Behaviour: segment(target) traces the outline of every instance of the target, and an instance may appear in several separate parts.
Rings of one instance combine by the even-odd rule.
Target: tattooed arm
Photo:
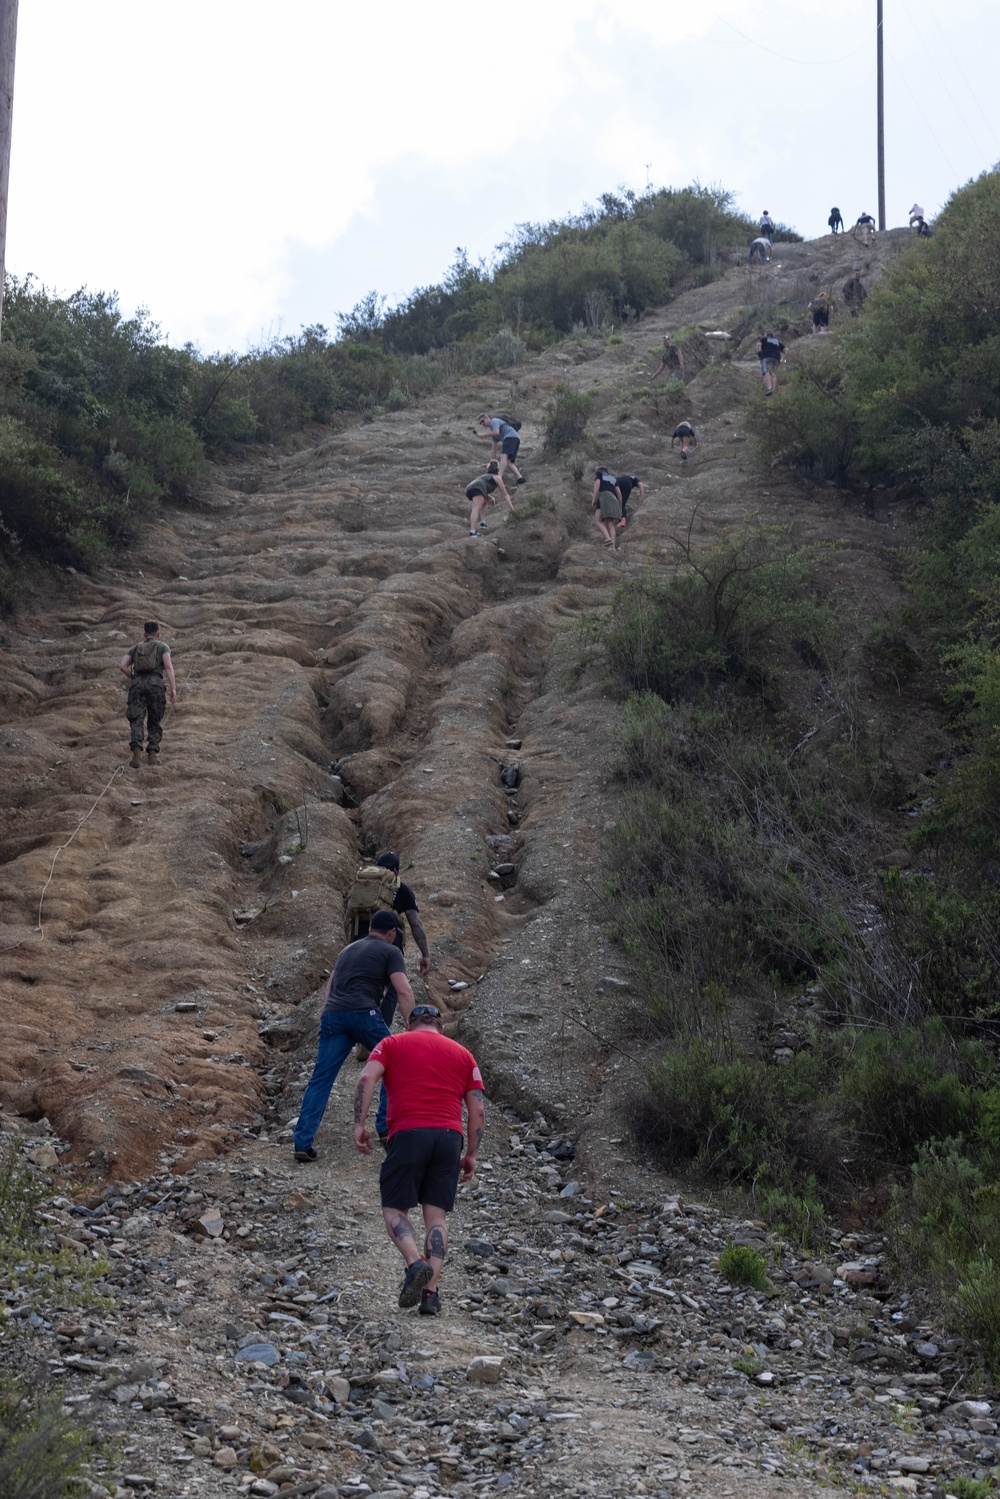
[[[359,1076],[354,1095],[354,1141],[359,1153],[367,1154],[371,1152],[371,1139],[365,1123],[375,1087],[385,1072],[381,1063],[370,1059]]]
[[[468,1124],[468,1136],[467,1149],[460,1162],[460,1181],[466,1182],[472,1179],[475,1174],[477,1157],[485,1126],[484,1096],[481,1090],[473,1089],[465,1094],[464,1100],[466,1108]]]

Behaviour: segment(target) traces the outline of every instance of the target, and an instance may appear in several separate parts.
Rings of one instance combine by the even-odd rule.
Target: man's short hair
[[[397,931],[399,923],[395,914],[392,910],[383,909],[375,911],[370,919],[369,926],[369,931]]]
[[[398,873],[400,869],[400,859],[398,854],[391,850],[384,850],[378,854],[375,862],[378,866],[386,868]]]
[[[152,635],[158,633],[159,629],[159,625],[157,621],[148,621],[144,623],[144,635]]]

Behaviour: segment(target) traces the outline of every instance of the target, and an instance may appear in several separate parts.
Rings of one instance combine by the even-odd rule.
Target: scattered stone
[[[466,1371],[467,1377],[470,1381],[491,1384],[495,1384],[499,1382],[503,1365],[503,1358],[499,1356],[482,1355],[473,1359]]]
[[[280,1362],[280,1354],[272,1343],[252,1343],[240,1349],[236,1355],[237,1360],[262,1364],[269,1368]]]
[[[43,1172],[50,1173],[56,1170],[59,1164],[59,1157],[52,1145],[43,1142],[28,1153],[28,1159],[33,1165]]]
[[[213,1208],[206,1211],[197,1221],[204,1233],[213,1238],[220,1237],[224,1231],[224,1224],[222,1216],[218,1208]]]

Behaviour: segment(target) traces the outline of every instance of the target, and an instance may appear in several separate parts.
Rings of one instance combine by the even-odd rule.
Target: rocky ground
[[[514,1494],[819,1496],[835,1492],[944,1494],[953,1475],[992,1472],[998,1440],[993,1406],[963,1389],[953,1346],[918,1319],[908,1296],[885,1281],[882,1240],[867,1233],[834,1234],[828,1253],[810,1260],[755,1221],[740,1221],[678,1193],[610,1137],[620,1156],[613,1189],[580,1167],[573,1141],[547,1120],[494,1109],[480,1173],[459,1198],[437,1319],[396,1308],[402,1263],[384,1235],[378,1208],[377,1163],[352,1151],[346,1090],[335,1100],[320,1163],[296,1167],[283,1126],[184,1176],[162,1174],[77,1201],[57,1195],[45,1207],[53,1242],[109,1265],[96,1290],[114,1297],[111,1308],[58,1312],[45,1295],[23,1288],[2,1307],[6,1352],[43,1358],[66,1404],[115,1445],[92,1469],[93,1495],[229,1495],[470,1495],[506,1487]],[[732,1285],[718,1271],[718,1255],[732,1241],[765,1255],[770,1279],[762,1293]],[[50,1142],[23,1140],[41,1170],[54,1164]]]
[[[760,272],[740,266],[613,341],[580,336],[517,370],[450,387],[412,409],[261,453],[240,469],[216,469],[190,503],[167,508],[121,569],[93,579],[70,573],[0,640],[0,995],[0,1101],[6,1128],[44,1147],[36,1169],[52,1173],[51,1227],[76,1255],[110,1257],[114,1307],[53,1317],[25,1291],[7,1303],[4,1346],[34,1338],[73,1403],[102,1431],[121,1431],[118,1486],[183,1493],[462,1492],[509,1483],[513,1492],[806,1494],[888,1483],[929,1492],[943,1477],[990,1463],[991,1413],[964,1408],[953,1351],[880,1281],[878,1240],[844,1237],[821,1266],[806,1266],[762,1229],[688,1200],[629,1152],[618,1108],[642,1064],[628,974],[602,933],[600,846],[615,817],[612,765],[619,721],[576,627],[624,575],[674,568],[678,533],[702,546],[746,518],[788,524],[794,538],[830,546],[830,587],[891,607],[906,518],[877,493],[867,503],[752,469],[744,395],[758,377],[752,344],[783,287],[804,313],[784,335],[793,359],[813,357],[804,305],[818,286],[845,280],[858,247],[829,239],[785,248]],[[494,1104],[484,1170],[457,1210],[441,1320],[398,1313],[398,1266],[378,1220],[375,1166],[348,1151],[342,1083],[320,1136],[321,1163],[296,1171],[286,1137],[312,1058],[321,985],[340,944],[342,899],[360,854],[398,847],[429,933],[434,964],[425,989],[480,1058]],[[558,383],[595,392],[594,440],[606,464],[640,472],[648,489],[613,558],[588,519],[590,486],[543,445],[544,409]],[[157,768],[128,771],[120,653],[152,615],[172,647],[180,691]],[[478,411],[513,407],[525,416],[518,514],[470,540],[463,489],[487,454],[473,432]],[[934,728],[916,689],[903,687],[878,704],[900,772],[914,785],[935,754]],[[721,1282],[713,1261],[729,1237],[766,1250],[775,1294],[759,1297]],[[683,393],[648,388],[663,331],[694,326]],[[682,416],[696,422],[700,447],[683,468],[668,441]],[[872,281],[893,246],[889,236],[864,261]]]

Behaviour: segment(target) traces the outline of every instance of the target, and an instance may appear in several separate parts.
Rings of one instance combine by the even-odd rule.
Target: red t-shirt
[[[430,1028],[383,1037],[371,1053],[371,1059],[382,1065],[388,1097],[388,1130],[390,1135],[399,1130],[422,1128],[444,1128],[463,1132],[462,1105],[466,1092],[483,1089],[482,1077],[473,1055],[457,1042]]]

